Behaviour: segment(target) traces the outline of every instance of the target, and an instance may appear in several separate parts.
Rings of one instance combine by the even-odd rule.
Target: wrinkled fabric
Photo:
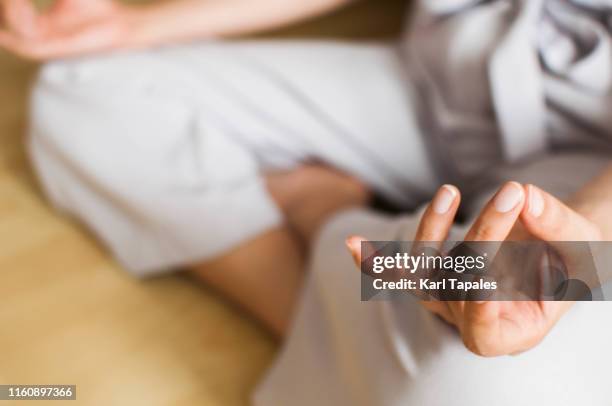
[[[414,113],[415,95],[405,77],[397,50],[388,44],[349,44],[329,42],[246,42],[212,43],[53,62],[43,68],[33,93],[30,129],[30,153],[45,190],[55,206],[86,223],[128,271],[139,276],[148,276],[223,255],[268,231],[283,226],[283,215],[269,194],[264,179],[264,172],[292,169],[307,161],[322,162],[361,179],[387,200],[401,207],[413,207],[434,192],[439,181]]]
[[[412,23],[406,31],[403,47],[406,61],[426,103],[422,119],[430,134],[438,139],[438,145],[447,145],[450,172],[472,177],[503,160],[521,162],[545,151],[584,148],[609,150],[612,136],[612,103],[610,96],[612,54],[611,49],[611,2],[591,0],[503,0],[485,1],[460,0],[423,0],[418,3]]]

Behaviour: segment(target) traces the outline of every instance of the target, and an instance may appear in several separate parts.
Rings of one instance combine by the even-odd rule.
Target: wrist
[[[124,34],[121,42],[120,47],[129,49],[134,48],[142,48],[155,45],[160,41],[156,38],[155,19],[155,13],[151,5],[120,4],[118,11],[118,16],[124,29]]]

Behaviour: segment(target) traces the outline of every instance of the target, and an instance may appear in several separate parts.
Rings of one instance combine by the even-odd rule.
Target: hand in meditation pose
[[[423,305],[457,328],[466,347],[478,355],[495,356],[520,353],[538,344],[547,334],[573,303],[569,301],[423,301]],[[465,241],[494,241],[534,239],[550,242],[561,241],[598,241],[602,239],[602,233],[596,224],[551,195],[533,185],[524,186],[516,182],[505,183],[482,210],[474,223],[465,236]],[[455,186],[445,185],[439,189],[432,202],[424,213],[414,239],[416,241],[446,241],[460,203],[460,192]],[[360,264],[360,237],[353,237],[348,241],[354,256]]]

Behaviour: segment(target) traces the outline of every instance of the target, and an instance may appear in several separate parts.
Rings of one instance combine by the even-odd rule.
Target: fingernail
[[[520,203],[523,198],[523,189],[519,183],[513,182],[507,182],[497,194],[494,200],[494,206],[497,211],[501,213],[505,213],[510,211],[516,207]]]
[[[353,252],[359,252],[361,249],[361,243],[363,239],[360,237],[354,236],[350,236],[352,237],[348,237],[345,241],[346,246]]]
[[[354,260],[354,261],[358,266],[361,261],[361,243],[363,240],[363,238],[355,236],[351,236],[344,241],[349,250]]]
[[[529,213],[535,217],[539,217],[543,213],[544,209],[544,201],[543,197],[541,193],[537,188],[530,184],[528,188],[529,200]]]
[[[455,188],[449,185],[443,185],[437,192],[433,202],[432,207],[435,213],[440,214],[444,214],[448,212],[452,205],[457,195]]]

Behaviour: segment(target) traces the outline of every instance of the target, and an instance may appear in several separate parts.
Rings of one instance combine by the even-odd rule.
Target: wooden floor
[[[0,384],[77,384],[77,401],[64,402],[68,405],[247,405],[252,390],[273,358],[277,346],[254,322],[213,293],[183,276],[175,275],[147,281],[131,279],[79,225],[54,213],[44,201],[26,159],[24,147],[27,89],[37,67],[0,54]],[[388,36],[396,31],[402,11],[402,1],[371,0],[355,6],[339,15],[286,30],[280,34],[303,36],[336,34],[345,37]],[[42,403],[23,401],[19,405]]]

